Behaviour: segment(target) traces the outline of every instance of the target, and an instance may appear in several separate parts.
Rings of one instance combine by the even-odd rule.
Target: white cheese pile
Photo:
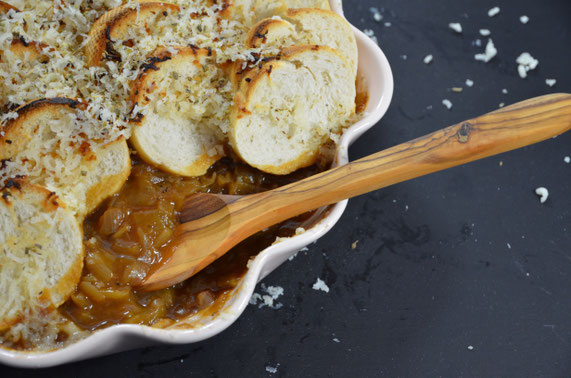
[[[535,69],[538,65],[539,61],[531,56],[528,52],[524,52],[515,60],[518,64],[518,70],[519,76],[524,80],[527,76],[528,72]]]
[[[364,29],[363,31],[365,35],[369,37],[371,40],[377,44],[378,44],[378,40],[376,36],[375,35],[374,31],[371,29]]]
[[[369,8],[369,9],[372,14],[373,18],[376,22],[378,22],[382,21],[383,17],[378,8],[374,7]]]
[[[315,290],[319,291],[319,290],[324,292],[329,293],[329,288],[324,281],[319,278],[318,277],[316,283],[314,283],[312,287],[314,291]]]
[[[540,187],[536,189],[535,193],[540,197],[540,201],[542,204],[546,202],[549,196],[549,194],[548,189],[547,189],[544,187]]]
[[[546,85],[550,86],[548,87],[553,87],[557,82],[557,80],[555,79],[546,79],[545,81]]]
[[[500,8],[496,6],[488,10],[488,15],[489,17],[493,17],[500,13]]]
[[[254,293],[251,298],[249,302],[252,305],[258,305],[258,308],[268,307],[277,310],[284,306],[282,303],[274,303],[278,298],[284,294],[284,289],[281,287],[267,286],[262,283],[261,285],[262,291],[267,294],[262,294]]]
[[[452,102],[451,101],[447,99],[443,99],[442,102],[443,105],[449,110],[451,110],[453,106]]]
[[[268,366],[265,367],[266,372],[270,373],[271,374],[276,374],[278,371],[279,363],[276,367]]]
[[[497,55],[497,50],[491,38],[490,37],[486,46],[485,51],[484,53],[477,54],[474,56],[475,60],[482,61],[486,63],[490,61],[492,59]]]
[[[448,27],[457,33],[462,33],[462,27],[460,23],[449,23]]]

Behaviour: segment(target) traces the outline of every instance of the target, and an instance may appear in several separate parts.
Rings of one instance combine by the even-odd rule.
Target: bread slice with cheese
[[[282,51],[279,59],[266,61],[247,72],[240,81],[232,113],[232,126],[230,136],[232,146],[241,158],[250,165],[268,173],[283,175],[314,163],[318,157],[320,148],[330,137],[331,133],[338,132],[355,112],[355,81],[352,68],[340,52],[329,47],[312,45],[287,48]]]
[[[358,50],[355,35],[349,23],[342,17],[330,10],[318,9],[289,9],[279,18],[271,18],[260,21],[251,29],[246,38],[246,45],[251,48],[262,47],[270,47],[279,48],[297,45],[319,45],[328,46],[337,50],[351,63],[355,77],[357,72]]]
[[[96,21],[89,32],[89,40],[84,50],[88,66],[101,66],[105,60],[117,61],[121,59],[120,55],[116,50],[115,43],[123,43],[127,37],[130,30],[136,25],[143,25],[147,30],[152,30],[154,24],[159,20],[165,18],[174,13],[180,12],[180,6],[168,3],[167,2],[142,2],[135,7],[127,4],[113,9],[107,12]]]
[[[2,162],[2,175],[4,179],[20,175],[27,176],[31,182],[45,187],[57,193],[80,218],[92,211],[106,198],[118,191],[127,179],[130,173],[131,164],[129,151],[126,142],[123,138],[107,143],[103,141],[104,129],[100,122],[91,118],[85,110],[85,104],[73,99],[63,98],[51,98],[31,102],[15,110],[18,117],[7,122],[4,128],[4,133],[0,138],[0,158]]]
[[[288,9],[299,8],[309,8],[330,9],[329,0],[276,0],[272,1],[264,0],[230,0],[221,14],[226,18],[237,20],[247,25],[252,25],[260,20],[285,13]]]
[[[226,98],[222,89],[228,86],[221,70],[215,63],[215,58],[211,50],[198,48],[194,47],[160,48],[152,54],[132,88],[133,96],[132,101],[138,109],[144,109],[141,114],[133,114],[134,119],[131,142],[144,160],[166,171],[183,176],[199,176],[205,174],[209,167],[223,156],[222,140],[224,136],[221,130],[222,125],[229,124],[228,118],[231,96]]]
[[[57,195],[44,188],[30,184],[24,180],[9,180],[0,193],[0,332],[34,314],[44,313],[53,310],[62,304],[74,290],[81,276],[84,254],[83,235],[80,223]]]

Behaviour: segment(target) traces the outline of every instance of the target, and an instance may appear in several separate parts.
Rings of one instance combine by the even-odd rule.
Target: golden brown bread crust
[[[115,40],[120,39],[124,36],[133,23],[138,19],[144,19],[151,16],[158,15],[167,16],[172,13],[179,13],[180,7],[173,4],[161,2],[141,2],[138,10],[125,5],[112,9],[99,18],[92,27],[89,33],[89,41],[84,50],[88,66],[101,66],[104,60],[116,60],[120,59],[113,46]]]
[[[288,9],[286,13],[285,12],[285,17],[295,17],[298,15],[306,13],[311,13],[318,12],[329,15],[342,18],[341,16],[332,10],[319,8],[297,8],[295,9]]]
[[[10,10],[14,10],[18,12],[19,12],[19,9],[5,2],[1,1],[0,2],[0,13],[6,13]]]
[[[255,48],[259,47],[266,42],[266,37],[268,32],[270,28],[276,27],[280,25],[287,25],[287,22],[281,19],[264,19],[255,24],[249,32],[246,37],[246,46],[251,48]]]
[[[7,181],[4,186],[0,190],[2,200],[7,206],[11,206],[11,198],[21,197],[24,190],[42,195],[45,197],[42,203],[43,209],[47,212],[53,212],[60,208],[66,208],[66,206],[57,196],[55,192],[51,192],[44,188],[30,183],[26,178],[15,178]]]

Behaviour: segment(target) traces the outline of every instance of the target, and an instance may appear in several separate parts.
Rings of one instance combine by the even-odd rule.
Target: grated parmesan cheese
[[[449,110],[451,110],[453,106],[452,102],[451,101],[447,99],[443,99],[442,102],[443,105]]]
[[[528,52],[524,52],[516,59],[516,63],[518,63],[518,73],[521,78],[524,79],[527,77],[527,72],[535,69],[538,65],[539,61],[531,56]]]
[[[373,19],[377,22],[378,22],[382,21],[383,17],[378,8],[374,7],[369,8],[369,9],[373,16]]]
[[[546,85],[550,86],[548,87],[553,87],[557,82],[557,80],[555,79],[546,79],[545,81]]]
[[[481,36],[487,36],[491,35],[491,33],[489,29],[480,29],[479,32]]]
[[[329,288],[324,281],[319,278],[318,278],[316,282],[317,283],[314,283],[312,287],[314,291],[315,290],[319,291],[319,290],[324,292],[329,293]]]
[[[433,57],[432,55],[428,55],[424,57],[423,62],[428,65],[429,64],[433,61]]]
[[[493,17],[500,13],[500,8],[496,6],[488,10],[488,15],[489,17]]]
[[[521,15],[519,19],[522,24],[527,24],[529,21],[529,17],[525,15]]]
[[[278,363],[276,367],[268,366],[265,367],[266,372],[270,373],[271,374],[276,374],[278,371],[279,364]]]
[[[284,294],[284,289],[281,287],[267,286],[262,283],[261,285],[262,291],[267,294],[262,294],[254,293],[250,299],[249,303],[252,305],[258,305],[258,308],[268,307],[277,310],[284,306],[280,303],[274,303],[278,298]]]
[[[376,36],[375,35],[374,31],[370,29],[364,29],[363,31],[365,35],[369,37],[371,40],[377,44],[378,44],[378,40]]]
[[[540,197],[540,201],[542,204],[546,202],[549,196],[549,194],[548,190],[544,187],[540,187],[535,190],[535,193]]]
[[[462,33],[462,27],[460,23],[449,23],[448,25],[450,29],[451,29],[457,33]]]
[[[484,53],[477,54],[474,56],[475,60],[482,61],[486,63],[487,63],[497,55],[497,50],[491,38],[490,37],[486,46],[485,51]]]
[[[471,87],[475,84],[474,83],[472,80],[468,79],[467,78],[465,82],[466,86]]]

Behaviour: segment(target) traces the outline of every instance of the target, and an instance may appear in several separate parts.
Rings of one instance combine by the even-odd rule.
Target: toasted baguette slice
[[[8,11],[13,10],[17,12],[19,12],[19,9],[5,2],[1,1],[0,2],[0,13],[7,13]]]
[[[267,173],[283,175],[312,164],[316,161],[320,148],[329,138],[332,132],[337,132],[355,112],[355,82],[351,66],[338,51],[325,46],[300,46],[283,49],[280,60],[267,61],[248,72],[241,80],[232,113],[232,125],[230,139],[234,149],[245,162]]]
[[[344,18],[329,10],[317,9],[290,9],[278,18],[265,19],[257,23],[249,32],[246,39],[246,45],[253,48],[258,47],[276,47],[281,48],[296,45],[322,45],[337,49],[350,63],[356,76],[357,72],[358,50],[355,36],[350,25]]]
[[[64,98],[53,98],[34,101],[15,110],[19,118],[8,121],[4,129],[4,134],[0,139],[0,158],[3,162],[4,169],[3,176],[10,178],[16,175],[26,175],[31,182],[45,187],[57,193],[80,218],[92,211],[106,198],[119,190],[128,178],[131,166],[129,152],[126,141],[122,138],[110,143],[97,142],[96,137],[101,134],[99,121],[89,119],[87,113],[82,109],[85,105],[75,100]]]
[[[171,173],[189,177],[204,175],[209,167],[224,155],[221,143],[223,135],[216,126],[216,122],[228,122],[229,107],[230,99],[225,99],[218,91],[217,87],[222,79],[222,72],[217,66],[210,50],[193,47],[177,47],[175,56],[171,52],[174,48],[161,48],[154,52],[133,86],[133,102],[139,107],[146,109],[144,114],[135,116],[131,142],[145,161]]]
[[[272,1],[264,0],[230,0],[222,13],[225,18],[237,20],[247,25],[252,25],[260,20],[285,13],[288,9],[297,8],[309,8],[330,9],[329,0],[276,0]]]
[[[89,40],[84,49],[86,57],[86,61],[89,66],[101,66],[105,60],[119,60],[120,58],[114,47],[115,41],[122,41],[126,36],[133,25],[143,23],[148,28],[152,27],[148,24],[156,21],[162,17],[166,17],[170,14],[180,12],[180,6],[163,2],[152,2],[142,2],[138,5],[138,9],[129,5],[120,6],[107,12],[96,21],[89,32]]]
[[[74,290],[80,278],[83,266],[84,251],[82,230],[79,222],[74,215],[55,194],[44,188],[30,184],[22,180],[8,181],[6,188],[0,190],[2,197],[0,201],[0,273],[0,331],[22,320],[31,314],[53,310],[63,303]]]

